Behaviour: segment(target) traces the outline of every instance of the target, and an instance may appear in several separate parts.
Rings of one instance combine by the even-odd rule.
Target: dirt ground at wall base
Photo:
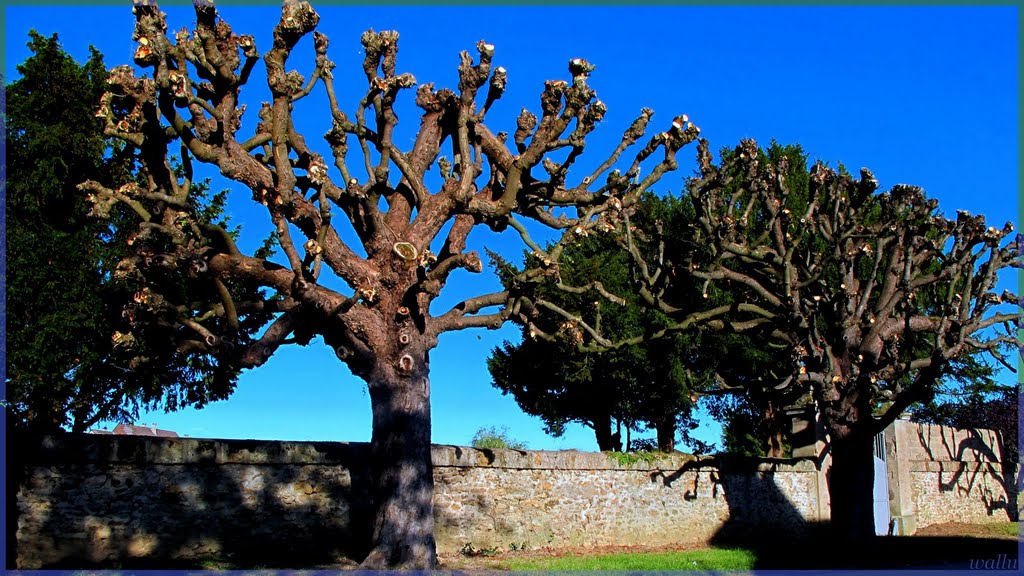
[[[653,547],[635,546],[585,546],[515,550],[489,550],[479,551],[475,554],[449,553],[439,555],[440,568],[446,570],[505,570],[510,561],[528,560],[569,556],[596,556],[614,554],[638,554],[685,551],[707,549],[707,545],[691,544]],[[993,540],[1003,541],[1024,540],[1020,535],[1018,523],[1002,522],[990,524],[947,523],[931,525],[921,529],[912,537],[899,537],[907,543],[918,541],[922,544],[934,539],[952,543],[974,538],[983,539],[989,542]],[[914,546],[891,550],[893,556],[901,556],[904,551],[907,556],[906,568],[914,567],[928,562],[927,558],[918,558],[921,547]],[[894,566],[901,564],[898,558],[894,558]],[[772,567],[783,568],[774,565],[777,559],[771,559]],[[960,559],[950,558],[943,559],[955,562]],[[974,548],[968,544],[965,551]],[[1004,548],[999,544],[998,549]],[[971,560],[965,557],[964,561]]]

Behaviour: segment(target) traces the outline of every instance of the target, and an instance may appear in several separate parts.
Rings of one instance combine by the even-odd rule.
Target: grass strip
[[[750,550],[736,549],[711,549],[686,551],[650,553],[626,553],[586,556],[567,556],[552,558],[513,559],[508,561],[507,566],[509,570],[698,570],[702,571],[715,570],[750,570],[754,568],[755,556]]]

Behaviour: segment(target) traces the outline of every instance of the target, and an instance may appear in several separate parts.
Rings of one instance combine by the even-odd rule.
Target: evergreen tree
[[[105,155],[108,150],[94,112],[105,87],[106,72],[101,55],[94,50],[83,66],[63,51],[55,35],[47,38],[33,31],[29,45],[33,55],[17,68],[21,78],[7,86],[6,135],[7,157],[7,399],[12,425],[50,433],[65,427],[82,430],[94,422],[89,409],[75,404],[84,397],[99,404],[116,398],[99,398],[95,391],[108,386],[97,383],[95,374],[111,344],[103,296],[97,288],[103,283],[104,245],[99,239],[104,227],[86,217],[87,209],[83,196],[75,187],[81,177],[111,181],[125,176],[126,161],[119,154]]]
[[[21,78],[7,86],[7,360],[6,373],[8,421],[15,431],[45,434],[66,430],[81,432],[103,420],[132,421],[143,407],[174,409],[226,397],[234,385],[237,369],[214,358],[181,359],[175,356],[159,325],[129,340],[125,338],[129,326],[147,314],[141,305],[147,294],[117,270],[129,253],[124,208],[110,205],[106,210],[107,222],[88,217],[91,206],[76,185],[89,178],[115,188],[134,184],[136,159],[122,144],[106,137],[96,110],[106,88],[107,72],[101,55],[93,49],[88,60],[80,65],[62,49],[56,34],[46,37],[33,31],[28,45],[33,54],[17,68]],[[206,182],[194,183],[196,208],[207,226],[213,224],[230,235],[223,219],[224,193],[209,196]],[[245,293],[247,288],[235,282],[229,289]]]
[[[585,338],[584,331],[560,313],[547,308],[523,329],[523,340],[518,344],[507,342],[495,349],[487,362],[495,387],[512,396],[526,413],[542,418],[548,433],[559,437],[570,421],[593,429],[601,451],[631,449],[630,432],[650,427],[657,432],[657,448],[664,451],[673,451],[678,440],[700,452],[709,449],[689,435],[698,426],[692,415],[694,400],[722,379],[737,382],[760,368],[759,359],[767,355],[747,336],[695,329],[679,331],[654,339],[648,337],[672,324],[666,313],[650,308],[634,288],[632,261],[613,237],[586,235],[565,249],[557,284],[544,286],[540,301],[564,310],[583,310],[581,319],[600,333],[601,337],[615,344],[614,349],[594,351],[581,346]],[[645,194],[633,218],[636,230],[659,228],[666,242],[686,242],[682,232],[694,214],[691,206],[672,195],[663,198]],[[729,300],[729,295],[715,291],[704,298],[701,285],[680,276],[673,289],[688,291],[692,302],[706,302],[705,306],[718,305]],[[602,289],[622,297],[618,305],[598,300],[563,286],[577,286],[589,282],[599,282]],[[506,283],[520,271],[492,254]]]

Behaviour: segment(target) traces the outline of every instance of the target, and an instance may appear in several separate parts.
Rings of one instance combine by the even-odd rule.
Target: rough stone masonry
[[[336,562],[341,556],[357,557],[368,548],[372,518],[368,503],[368,445],[355,443],[293,442],[87,435],[70,435],[47,439],[40,451],[30,456],[17,497],[17,568],[78,567],[129,561],[150,561],[155,568],[207,558],[286,566],[289,558],[302,558],[305,565]],[[701,458],[679,453],[658,459],[621,461],[609,454],[568,451],[483,450],[451,446],[433,446],[438,551],[457,551],[468,543],[477,548],[520,546],[650,545],[705,542],[719,536],[782,530],[795,533],[828,518],[826,477],[813,460],[761,461],[723,457]],[[992,454],[993,436],[909,427],[894,431],[888,444],[891,505],[906,527],[944,521],[949,514],[977,521],[1006,519],[1005,509],[1017,506],[1014,486],[1006,487],[996,455],[987,461],[963,462],[974,454]],[[958,445],[969,448],[938,451],[937,446]]]

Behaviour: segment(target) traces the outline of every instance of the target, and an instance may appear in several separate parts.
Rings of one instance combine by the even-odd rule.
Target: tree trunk
[[[622,438],[621,434],[622,430],[622,423],[621,419],[616,418],[616,432],[612,436],[612,450],[618,452],[623,452]],[[628,444],[627,449],[628,451]]]
[[[874,536],[874,519],[873,484],[874,480],[873,439],[871,435],[860,430],[855,430],[839,437],[834,436],[831,442],[832,464],[829,474],[829,483],[831,506],[831,522],[834,536],[839,544],[860,544]]]
[[[785,458],[785,452],[782,432],[777,430],[772,430],[769,435],[765,457],[777,459]]]
[[[782,427],[783,423],[781,414],[776,409],[774,403],[769,400],[765,413],[764,424],[767,435],[766,458],[784,458],[784,437]]]
[[[667,418],[657,423],[656,428],[658,449],[663,452],[673,452],[675,449],[675,437],[676,427],[674,418]]]
[[[431,432],[429,384],[426,354],[421,354],[419,360],[412,360],[412,355],[403,356],[398,365],[378,365],[368,379],[373,415],[373,429],[371,443],[371,467],[375,516],[373,535],[374,546],[361,566],[367,569],[434,569],[437,561],[434,533],[433,494],[433,479],[431,455]]]
[[[596,417],[593,422],[593,426],[599,451],[611,451],[615,450],[614,444],[615,444],[613,435],[611,431],[611,418],[610,414],[603,414]]]

